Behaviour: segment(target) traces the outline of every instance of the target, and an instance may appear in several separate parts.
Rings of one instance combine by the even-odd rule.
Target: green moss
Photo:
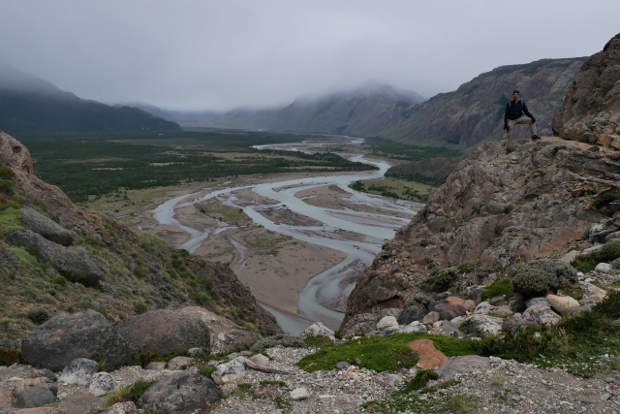
[[[479,353],[480,341],[421,333],[407,334],[401,333],[387,336],[372,336],[344,342],[340,344],[324,347],[300,360],[298,366],[307,371],[328,370],[335,369],[336,362],[343,361],[380,372],[383,371],[394,370],[401,367],[411,367],[417,363],[418,357],[406,344],[417,339],[429,339],[433,340],[435,347],[450,356],[473,354]]]
[[[248,383],[240,383],[242,384],[238,384],[236,388],[232,391],[226,395],[226,398],[231,397],[236,397],[242,399],[244,399],[254,394],[255,393],[251,390],[252,385]]]
[[[304,339],[304,342],[307,347],[318,348],[324,347],[325,346],[329,346],[334,345],[332,341],[329,337],[321,335],[317,335],[315,336],[309,336]]]
[[[6,165],[0,165],[0,179],[7,179],[12,180],[15,178],[15,174],[11,167],[10,167]]]
[[[494,297],[504,295],[511,296],[512,292],[512,278],[508,277],[505,277],[498,280],[483,288],[482,293],[482,299],[485,300]]]
[[[38,266],[39,264],[37,258],[32,255],[29,251],[22,247],[14,246],[9,246],[7,249],[17,257],[21,261],[26,264],[33,266]]]
[[[6,234],[11,231],[17,230],[21,230],[24,228],[22,224],[21,217],[21,213],[19,209],[14,207],[9,207],[0,212],[0,234]]]
[[[199,373],[200,374],[208,378],[211,378],[212,373],[215,371],[216,367],[215,365],[211,364],[201,367],[198,371]]]
[[[457,268],[458,272],[461,273],[471,273],[475,268],[475,263],[465,262],[460,264],[459,265]]]
[[[411,392],[415,390],[419,390],[423,388],[429,381],[438,379],[439,377],[436,371],[432,370],[420,370],[414,378],[406,382],[405,385],[396,393],[402,394]]]
[[[274,404],[275,404],[277,408],[284,410],[288,410],[292,408],[292,404],[285,396],[281,395],[280,396],[276,396],[274,399]]]

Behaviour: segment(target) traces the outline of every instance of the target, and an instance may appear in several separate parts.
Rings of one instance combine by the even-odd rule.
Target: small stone
[[[203,354],[206,351],[201,347],[194,347],[187,350],[189,356],[195,358]]]
[[[476,307],[475,306],[474,313],[480,313],[484,314],[488,313],[491,309],[491,304],[487,301],[482,301],[484,302],[480,302]]]
[[[546,296],[547,301],[550,303],[552,308],[557,312],[561,314],[565,314],[573,311],[580,306],[579,302],[573,298],[569,296],[561,296],[550,294]]]
[[[20,408],[28,408],[37,407],[54,402],[56,400],[56,396],[49,386],[41,385],[34,386],[29,386],[19,389],[14,393],[15,401],[15,405]]]
[[[594,270],[597,272],[604,273],[609,273],[611,270],[611,265],[608,263],[598,263],[595,268]]]
[[[146,369],[151,370],[164,370],[166,367],[166,362],[162,361],[151,361],[146,367]]]
[[[290,399],[294,401],[303,400],[309,398],[310,394],[308,390],[304,387],[300,387],[294,389],[289,393]]]
[[[459,305],[463,306],[465,302],[465,300],[459,297],[453,296],[449,296],[444,299],[444,301],[447,303],[453,305]]]
[[[523,312],[522,316],[524,321],[529,322],[536,324],[540,324],[551,325],[555,324],[560,321],[560,316],[553,311],[549,306],[541,305],[534,305],[529,307]]]
[[[172,370],[182,370],[187,368],[191,366],[193,362],[193,358],[181,356],[177,356],[168,361],[167,366],[166,364],[167,369]]]
[[[253,362],[259,365],[265,366],[265,365],[269,364],[270,361],[269,358],[262,354],[258,354],[251,356],[249,359]]]
[[[344,361],[338,361],[335,366],[338,370],[342,370],[347,369],[350,365],[348,362]]]
[[[544,306],[549,307],[551,306],[547,299],[544,297],[535,297],[526,301],[526,308],[528,308],[534,306],[540,305]]]
[[[246,358],[242,356],[239,356],[228,362],[221,364],[217,365],[215,370],[211,375],[216,384],[224,384],[235,380],[242,377],[245,373],[245,360]]]
[[[89,387],[89,392],[96,396],[100,396],[110,391],[115,388],[115,381],[112,375],[106,372],[100,372],[93,375]]]
[[[125,401],[116,403],[101,413],[102,414],[138,414],[138,409],[132,401]]]
[[[394,316],[389,315],[384,317],[380,319],[376,326],[376,330],[383,331],[389,329],[398,329],[399,326],[397,320]]]
[[[58,380],[58,381],[63,383],[84,386],[88,386],[92,377],[98,370],[98,363],[92,360],[84,358],[76,358],[68,366],[64,368]]]
[[[402,328],[400,331],[404,333],[406,333],[427,332],[428,328],[424,324],[419,321],[414,321]]]
[[[440,319],[440,315],[437,311],[432,311],[427,314],[423,318],[422,322],[427,325],[431,325],[435,322],[439,321]]]
[[[463,306],[466,310],[467,311],[472,311],[475,309],[476,305],[476,304],[473,300],[469,299],[468,299],[464,301]]]
[[[325,336],[329,338],[333,341],[335,341],[335,332],[331,329],[326,326],[321,322],[315,322],[309,326],[305,329],[301,336],[304,338],[310,336]]]

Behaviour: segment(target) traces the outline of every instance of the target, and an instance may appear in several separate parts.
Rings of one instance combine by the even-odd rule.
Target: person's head
[[[517,89],[513,90],[512,97],[513,101],[518,101],[520,97],[520,93]]]

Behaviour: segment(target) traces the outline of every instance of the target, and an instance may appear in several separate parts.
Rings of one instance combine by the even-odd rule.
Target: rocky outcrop
[[[210,334],[208,326],[199,317],[189,314],[171,310],[156,310],[132,317],[118,323],[115,330],[127,342],[130,353],[145,353],[157,355],[186,352],[190,348],[199,347],[208,352],[210,348]]]
[[[518,263],[546,257],[560,257],[570,250],[590,247],[590,241],[584,235],[590,226],[600,222],[614,222],[620,179],[617,170],[620,153],[612,151],[590,151],[575,143],[549,138],[539,142],[525,142],[509,155],[501,142],[484,143],[458,165],[445,184],[429,196],[427,207],[407,226],[400,230],[358,282],[349,299],[345,323],[354,316],[392,307],[413,308],[416,318],[428,301],[425,280],[430,277],[439,278],[452,287],[465,290],[497,271]],[[412,319],[403,315],[403,323]],[[470,296],[477,293],[472,289]]]
[[[71,245],[76,236],[75,233],[64,228],[54,221],[28,206],[23,206],[21,209],[21,215],[22,221],[25,227],[30,230],[41,235],[49,240],[62,245],[67,246]]]
[[[49,263],[53,266],[63,275],[72,281],[81,283],[85,286],[96,286],[103,277],[103,273],[84,249],[79,247],[65,247],[52,241],[48,240],[42,236],[29,230],[11,232],[7,236],[7,241],[12,245],[21,246],[26,248],[33,252],[40,261]]]
[[[208,407],[216,401],[223,397],[222,393],[213,382],[213,381],[199,374],[194,374],[187,372],[179,372],[158,381],[147,389],[138,401],[138,406],[154,410],[182,414],[189,414],[200,408]]]
[[[72,314],[58,314],[50,319],[35,330],[28,333],[22,342],[22,357],[25,362],[34,366],[59,371],[78,358],[86,358],[99,361],[108,369],[118,367],[129,361],[130,355],[127,342],[118,335],[110,323],[100,314],[91,310]]]
[[[425,102],[411,107],[399,122],[394,123],[381,132],[380,136],[406,143],[414,143],[422,141],[435,141],[469,145],[473,145],[492,138],[500,138],[503,134],[503,121],[504,109],[514,89],[519,89],[530,110],[536,118],[539,135],[550,135],[553,116],[560,105],[567,89],[586,58],[567,58],[565,59],[544,59],[525,64],[502,66],[480,75],[470,81],[463,84],[455,91],[438,94]],[[521,130],[517,129],[515,136],[527,135],[526,127]]]
[[[574,81],[570,86],[561,107],[553,121],[553,127],[557,134],[566,139],[612,146],[616,149],[620,149],[620,33],[612,38],[604,47],[602,51],[591,56],[582,66]]]
[[[248,288],[240,282],[228,266],[209,262],[144,233],[138,233],[105,217],[75,205],[59,188],[41,181],[34,173],[33,163],[28,149],[16,139],[0,131],[0,164],[3,176],[0,191],[0,208],[4,219],[0,224],[0,280],[8,288],[0,290],[0,302],[8,304],[3,310],[3,324],[0,328],[0,348],[7,342],[10,347],[18,347],[19,340],[46,318],[28,317],[27,309],[45,316],[72,309],[94,308],[113,320],[125,319],[129,316],[149,310],[185,306],[192,304],[200,305],[223,318],[218,322],[228,333],[223,334],[226,347],[245,347],[259,332],[269,334],[280,332],[274,318],[258,304]],[[245,334],[246,326],[255,332]]]

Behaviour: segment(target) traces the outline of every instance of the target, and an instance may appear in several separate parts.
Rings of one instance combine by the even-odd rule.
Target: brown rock
[[[437,311],[432,311],[425,315],[422,321],[425,324],[432,324],[440,320],[440,315]]]
[[[444,299],[444,301],[447,303],[453,305],[464,305],[465,301],[464,299],[454,296],[449,296]]]
[[[592,144],[602,144],[610,147],[611,141],[610,136],[615,132],[620,123],[620,33],[612,38],[604,47],[602,51],[593,55],[584,63],[568,91],[561,107],[553,121],[553,128],[562,138],[586,142]]]
[[[419,360],[416,366],[423,369],[428,369],[443,366],[448,360],[447,356],[435,348],[432,340],[426,339],[420,339],[408,343],[408,347],[419,356]]]

